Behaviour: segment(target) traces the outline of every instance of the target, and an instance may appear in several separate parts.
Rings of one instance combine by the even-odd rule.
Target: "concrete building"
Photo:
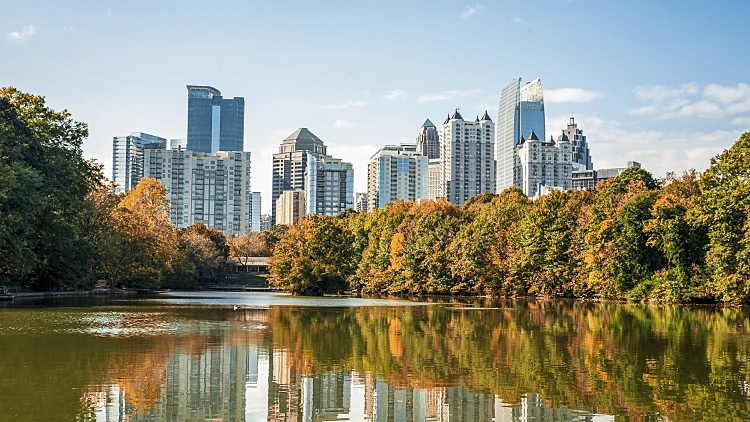
[[[242,151],[244,146],[244,110],[245,106],[243,97],[236,97],[232,99],[223,98],[220,91],[210,86],[187,85],[188,94],[187,137],[187,149],[191,151],[211,153],[219,151]]]
[[[276,209],[277,211],[275,224],[293,225],[298,223],[301,218],[305,215],[305,192],[300,190],[284,191],[279,197],[276,202]]]
[[[348,208],[354,208],[354,176],[352,164],[329,156],[317,157],[313,154],[308,154],[307,165],[305,172],[305,188],[306,214],[333,216]]]
[[[171,222],[177,228],[185,228],[202,221],[206,226],[222,231],[225,235],[236,234],[244,234],[251,230],[251,152],[230,152],[204,153],[185,150],[147,149],[145,153],[144,166],[145,177],[153,177],[164,184],[171,199]]]
[[[460,113],[460,109],[456,108],[454,114],[447,117],[440,130],[440,184],[442,188],[442,196],[454,205],[461,205],[470,198],[478,194],[495,192],[494,154],[495,126],[486,111],[481,118],[477,117],[475,121],[465,121]]]
[[[260,231],[262,232],[266,231],[271,230],[272,227],[274,223],[271,219],[271,215],[269,214],[263,214],[261,215],[260,224]]]
[[[567,128],[563,130],[561,135],[558,136],[558,141],[567,140],[571,143],[572,151],[572,161],[574,170],[593,170],[593,162],[587,142],[586,137],[578,127],[573,116],[571,115]]]
[[[259,232],[261,231],[261,192],[251,192],[251,210],[250,227],[250,231]]]
[[[556,142],[551,138],[546,142],[539,139],[532,129],[528,139],[521,138],[515,149],[514,181],[528,197],[535,198],[542,194],[541,187],[554,188],[565,191],[572,188],[572,165],[571,144],[566,139]]]
[[[355,196],[354,205],[355,211],[360,212],[366,212],[368,208],[368,204],[367,193],[356,193]]]
[[[572,189],[578,190],[595,188],[598,183],[602,181],[617,177],[626,169],[632,167],[641,167],[641,163],[634,161],[628,161],[626,167],[600,169],[596,170],[574,170],[572,173]]]
[[[428,162],[428,199],[435,200],[439,198],[443,198],[443,188],[440,182],[440,158],[436,159],[430,159]]]
[[[519,186],[514,179],[515,169],[515,147],[523,134],[529,134],[532,129],[541,139],[545,139],[545,119],[543,93],[540,79],[536,79],[521,88],[521,78],[517,78],[504,87],[502,91],[498,114],[496,145],[496,193],[500,192],[506,188],[514,185]]]
[[[305,171],[307,167],[309,156],[319,158],[327,155],[327,148],[320,139],[306,128],[300,128],[283,140],[279,147],[279,152],[273,155],[272,196],[272,208],[271,221],[276,221],[276,208],[277,200],[284,191],[293,190],[305,191]]]
[[[162,149],[166,148],[166,139],[141,132],[134,132],[127,136],[113,137],[113,163],[112,180],[117,186],[117,192],[125,192],[135,187],[144,176],[144,153],[145,149]]]
[[[168,149],[187,149],[187,139],[183,138],[179,138],[177,139],[170,139],[169,142]]]
[[[421,154],[426,156],[430,159],[437,159],[440,155],[440,148],[439,133],[435,125],[428,119],[427,119],[420,129],[416,141],[417,149]]]
[[[428,158],[418,152],[416,144],[403,144],[399,145],[388,145],[382,148],[372,156],[368,168],[368,212],[383,207],[389,203],[399,200],[417,201],[428,197],[427,185],[428,171]]]

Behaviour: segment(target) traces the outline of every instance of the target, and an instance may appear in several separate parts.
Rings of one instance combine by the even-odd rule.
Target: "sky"
[[[750,1],[639,0],[387,1],[67,1],[0,0],[0,84],[45,97],[50,108],[70,110],[74,119],[88,123],[91,134],[84,144],[84,153],[105,165],[105,174],[111,177],[112,137],[141,131],[167,138],[186,138],[187,84],[215,86],[227,97],[245,97],[245,150],[252,151],[252,190],[262,192],[264,213],[270,212],[272,157],[282,139],[301,127],[307,127],[327,144],[329,154],[354,163],[356,192],[366,191],[366,168],[370,158],[382,145],[414,141],[425,118],[439,125],[458,105],[464,117],[482,114],[486,108],[495,120],[502,88],[514,78],[543,80],[548,134],[560,134],[572,113],[589,142],[595,168],[620,167],[634,159],[658,177],[692,168],[704,171],[713,156],[730,147],[750,125]]]

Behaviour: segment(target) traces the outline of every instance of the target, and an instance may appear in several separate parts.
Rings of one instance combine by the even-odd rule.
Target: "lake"
[[[458,299],[433,299],[427,302],[350,298],[298,298],[276,293],[207,293],[167,293],[158,296],[92,297],[0,303],[0,421],[312,421],[317,420],[434,421],[643,421],[750,420],[750,313],[745,309],[556,301]]]

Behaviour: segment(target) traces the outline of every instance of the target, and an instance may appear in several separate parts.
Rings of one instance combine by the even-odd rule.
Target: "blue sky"
[[[730,146],[750,124],[750,1],[595,0],[455,1],[322,1],[210,1],[0,1],[0,84],[45,96],[52,108],[67,108],[77,120],[89,123],[90,134],[83,151],[104,163],[107,176],[111,174],[112,136],[142,131],[169,138],[186,137],[186,84],[206,84],[219,88],[226,97],[245,96],[245,149],[253,153],[253,189],[263,192],[263,210],[270,210],[271,156],[282,139],[299,127],[307,127],[327,143],[330,155],[354,162],[356,191],[366,190],[366,163],[376,150],[387,143],[412,142],[426,117],[439,124],[458,104],[464,116],[489,112],[494,119],[502,87],[515,77],[543,79],[548,133],[559,133],[572,111],[589,141],[596,168],[619,166],[636,159],[657,176],[689,168],[706,169],[710,158]]]

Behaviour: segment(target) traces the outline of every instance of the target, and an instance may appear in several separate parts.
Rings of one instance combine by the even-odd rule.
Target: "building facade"
[[[141,132],[135,132],[127,136],[113,137],[113,167],[112,180],[117,186],[117,192],[124,192],[128,191],[136,186],[144,176],[144,151],[147,149],[162,149],[166,148],[166,139]]]
[[[440,182],[440,159],[430,159],[428,162],[428,194],[427,198],[431,200],[435,200],[439,198],[443,198],[443,188]]]
[[[276,209],[277,211],[275,224],[293,225],[298,223],[301,218],[305,215],[305,195],[303,190],[289,190],[282,193],[276,201]]]
[[[564,191],[572,188],[572,159],[570,142],[566,141],[555,142],[552,138],[546,142],[540,140],[532,129],[528,139],[522,138],[516,147],[514,179],[528,197],[533,198],[538,197],[552,188]],[[548,189],[543,191],[541,187],[545,187]]]
[[[250,231],[257,232],[261,232],[261,192],[251,192],[251,210],[250,227]]]
[[[276,210],[277,200],[285,190],[305,190],[305,173],[308,163],[308,156],[322,157],[327,155],[327,148],[321,140],[306,128],[300,128],[283,140],[279,147],[279,152],[273,155],[272,194],[272,217],[271,221],[276,222]]]
[[[222,231],[225,235],[244,234],[251,230],[252,193],[250,188],[251,184],[251,152],[232,152],[204,153],[185,150],[147,149],[144,162],[145,177],[155,178],[164,184],[171,200],[171,211],[170,218],[175,228],[185,228],[201,221],[208,227]]]
[[[558,136],[558,141],[567,140],[571,143],[572,149],[572,157],[573,165],[575,170],[593,170],[593,163],[586,137],[578,127],[573,116],[571,116],[567,128],[563,130],[561,135]]]
[[[368,204],[367,193],[363,193],[359,192],[355,194],[354,207],[356,212],[366,212],[368,209]]]
[[[428,159],[437,159],[440,155],[440,148],[439,133],[435,125],[428,119],[427,119],[420,129],[416,140],[417,150],[422,154],[428,157]]]
[[[191,151],[210,153],[214,153],[218,151],[242,151],[244,146],[244,110],[245,106],[243,97],[223,98],[220,91],[209,86],[188,85],[188,108],[187,149]]]
[[[267,231],[271,229],[274,223],[271,219],[271,215],[269,214],[262,214],[260,220],[260,231],[263,232]]]
[[[306,214],[333,216],[346,209],[354,209],[354,176],[352,164],[329,156],[317,157],[312,154],[308,154],[307,163],[305,188]]]
[[[495,161],[494,157],[495,147],[495,126],[486,111],[481,118],[477,117],[475,121],[465,121],[457,108],[452,116],[448,116],[441,128],[440,135],[440,183],[443,197],[454,205],[461,205],[470,198],[478,194],[494,192],[496,187],[494,169]]]
[[[543,92],[541,82],[538,78],[521,87],[522,78],[516,78],[503,88],[498,113],[496,144],[496,189],[497,193],[513,185],[520,186],[514,179],[515,171],[515,147],[523,134],[527,136],[533,129],[540,139],[545,139],[545,118]]]
[[[428,158],[420,153],[415,144],[403,144],[399,145],[388,145],[382,148],[372,156],[368,168],[368,191],[367,195],[368,205],[367,210],[371,211],[383,207],[389,203],[399,200],[415,201],[427,198]]]

